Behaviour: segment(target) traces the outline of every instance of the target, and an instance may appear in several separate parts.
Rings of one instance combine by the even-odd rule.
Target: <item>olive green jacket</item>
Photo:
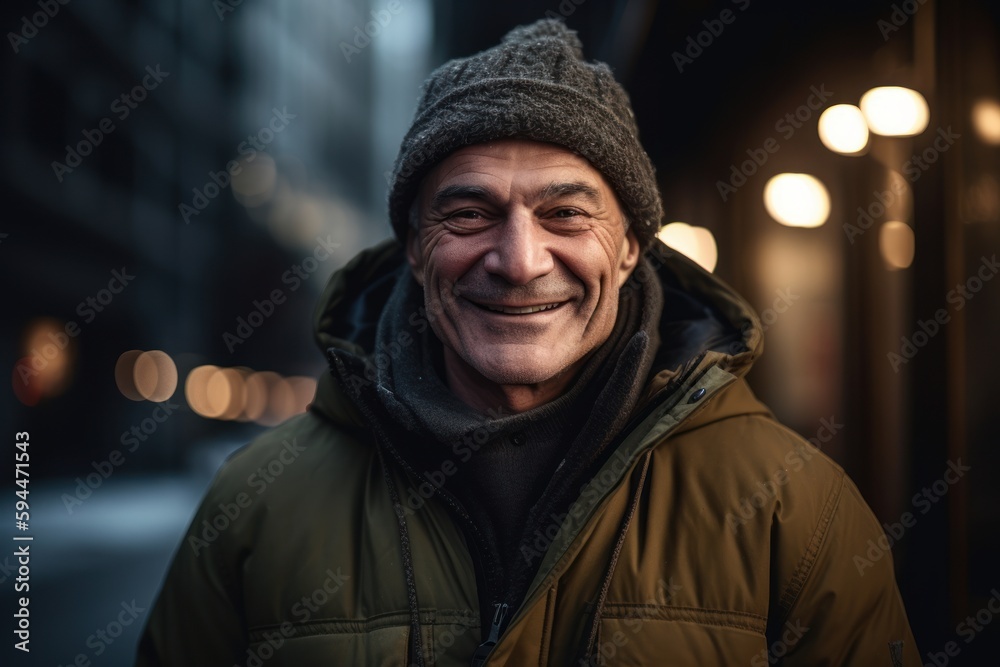
[[[846,473],[817,448],[777,422],[742,379],[761,348],[761,327],[749,306],[718,279],[659,244],[651,253],[657,274],[636,275],[693,295],[743,335],[729,350],[702,351],[679,368],[655,369],[640,405],[603,467],[582,489],[578,500],[531,547],[545,552],[531,588],[490,653],[487,665],[786,665],[921,665],[894,578],[891,554],[870,561],[871,547],[884,533]],[[185,666],[465,665],[490,631],[478,610],[476,559],[450,510],[438,497],[374,446],[371,432],[338,382],[325,375],[311,410],[269,431],[231,457],[216,476],[176,554],[140,642],[138,664]],[[330,280],[317,321],[320,346],[360,351],[354,332],[371,326],[379,303],[370,293],[399,253],[391,243],[363,253]],[[413,572],[409,588],[404,553]],[[363,302],[377,304],[366,316]],[[399,530],[401,510],[407,531]]]

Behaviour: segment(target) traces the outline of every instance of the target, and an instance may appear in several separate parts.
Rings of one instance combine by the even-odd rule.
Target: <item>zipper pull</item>
[[[487,639],[477,647],[472,659],[471,667],[480,667],[485,664],[486,659],[499,639],[500,630],[509,606],[505,603],[493,603],[496,609],[490,631]]]

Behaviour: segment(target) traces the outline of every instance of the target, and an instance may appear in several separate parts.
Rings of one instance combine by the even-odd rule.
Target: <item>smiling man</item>
[[[522,139],[507,139],[461,148],[446,158],[425,178],[420,193],[419,220],[409,236],[406,253],[417,283],[423,287],[427,303],[441,313],[431,325],[443,345],[445,381],[460,400],[482,411],[502,406],[519,413],[549,402],[564,393],[589,355],[608,339],[617,316],[619,291],[638,262],[639,243],[607,181],[584,158],[561,146]]]
[[[747,303],[719,280],[655,239],[662,211],[652,166],[641,146],[628,98],[604,64],[585,62],[577,36],[555,20],[515,29],[496,48],[443,66],[431,75],[396,163],[389,203],[396,239],[362,253],[330,280],[318,313],[316,337],[330,364],[310,411],[265,434],[232,457],[214,480],[171,567],[139,648],[141,665],[768,665],[920,665],[888,557],[857,570],[853,557],[883,536],[879,525],[843,469],[775,420],[742,380],[763,346],[760,322]],[[291,441],[300,453],[264,491],[247,494],[248,477],[280,455]],[[201,538],[207,525],[216,530],[211,544]]]

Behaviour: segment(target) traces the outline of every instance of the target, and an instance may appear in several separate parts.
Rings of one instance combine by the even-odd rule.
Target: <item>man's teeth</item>
[[[528,314],[548,310],[557,307],[560,303],[553,303],[538,306],[516,307],[507,307],[503,306],[487,305],[486,308],[492,311],[507,314]]]

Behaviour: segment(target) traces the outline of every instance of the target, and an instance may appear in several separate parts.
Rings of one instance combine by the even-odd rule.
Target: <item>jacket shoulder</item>
[[[738,503],[759,490],[773,498],[781,491],[824,499],[842,484],[845,473],[823,450],[843,428],[834,416],[821,419],[808,439],[778,421],[767,407],[757,399],[744,380],[739,379],[718,393],[704,408],[693,414],[659,444],[659,456],[667,466],[681,463],[688,471],[706,467],[710,488]]]
[[[788,648],[785,665],[805,665],[832,658],[831,664],[844,664],[863,656],[888,655],[886,647],[900,641],[907,664],[920,664],[896,585],[888,539],[852,479],[822,450],[844,427],[833,417],[821,419],[808,440],[776,420],[739,382],[731,396],[719,395],[729,406],[707,407],[682,429],[658,443],[652,454],[649,484],[656,499],[650,506],[672,508],[673,515],[665,510],[660,525],[696,527],[686,534],[687,550],[700,554],[695,560],[681,550],[666,556],[676,564],[676,580],[682,587],[676,603],[719,609],[736,609],[765,620],[769,646],[792,624],[808,633]],[[697,591],[699,599],[685,600],[686,591]],[[847,617],[858,622],[836,624]]]
[[[374,448],[361,437],[358,431],[346,429],[313,412],[306,412],[290,419],[258,436],[232,453],[221,466],[212,483],[209,494],[220,495],[231,495],[246,491],[264,493],[268,487],[282,480],[281,487],[308,481],[326,473],[336,476],[357,477],[359,467],[371,465]]]
[[[262,627],[276,627],[286,620],[302,620],[302,608],[295,606],[302,595],[321,588],[330,595],[330,617],[344,617],[351,598],[344,592],[358,566],[354,559],[372,559],[369,552],[359,553],[356,536],[362,534],[359,525],[365,514],[357,509],[367,503],[375,449],[354,434],[320,415],[309,411],[267,431],[231,455],[216,474],[177,549],[140,643],[138,665],[243,663],[247,655],[248,638]]]

